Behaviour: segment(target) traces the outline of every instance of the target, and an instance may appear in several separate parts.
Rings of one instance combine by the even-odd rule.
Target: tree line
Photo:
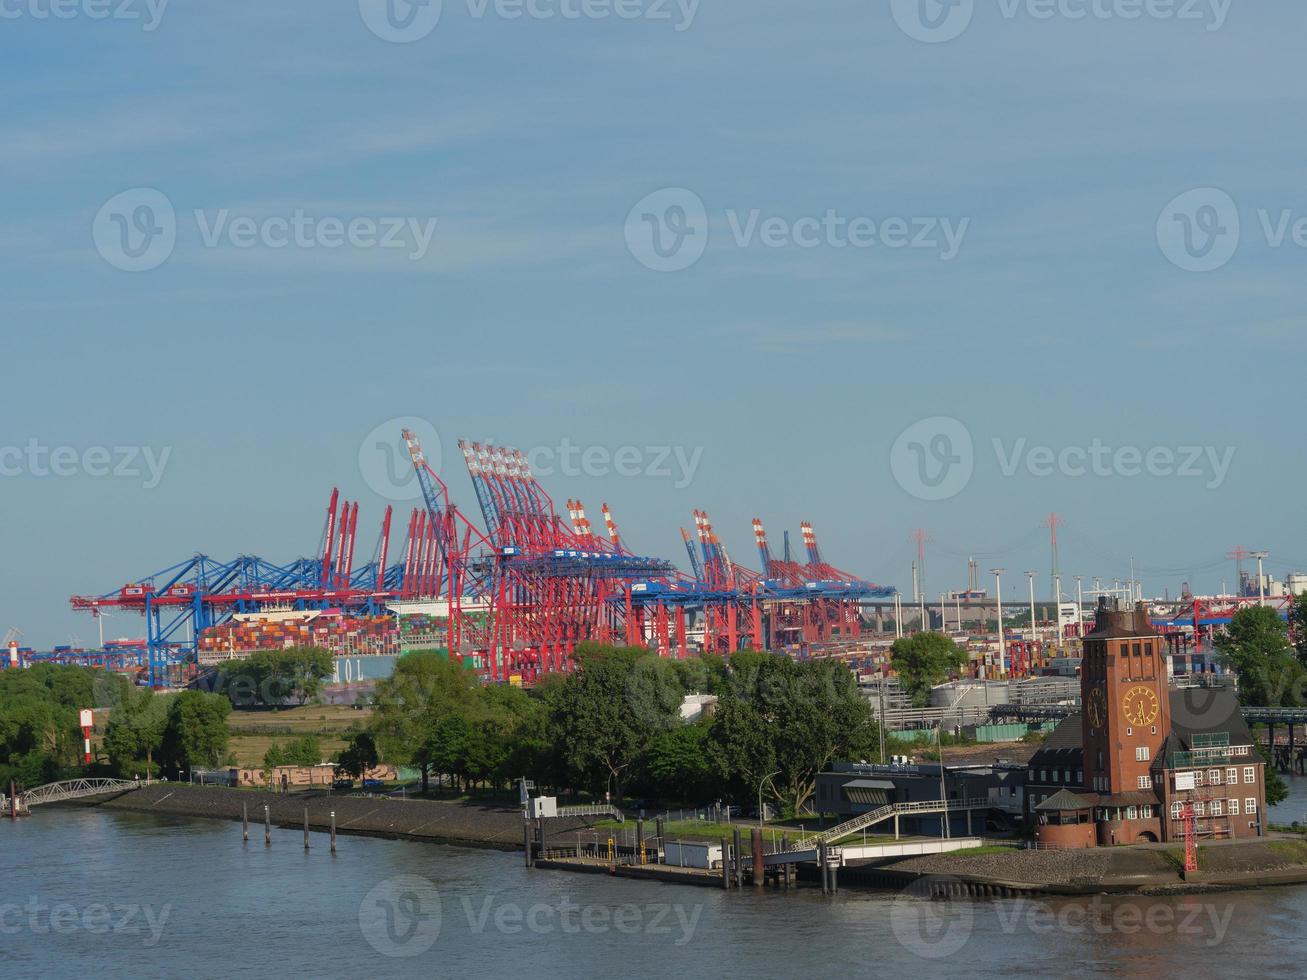
[[[438,652],[415,652],[400,659],[393,676],[377,685],[370,731],[383,761],[418,768],[426,791],[433,777],[458,790],[480,785],[502,788],[521,775],[560,793],[585,792],[597,798],[639,796],[696,804],[728,799],[755,803],[761,796],[797,813],[812,798],[817,774],[836,759],[875,759],[879,737],[869,706],[849,669],[830,661],[797,662],[783,656],[744,650],[727,658],[712,656],[674,662],[635,648],[585,644],[575,652],[576,671],[547,676],[530,692],[504,686],[483,686],[473,674]],[[714,702],[703,719],[683,720],[680,709],[687,693],[707,695]]]

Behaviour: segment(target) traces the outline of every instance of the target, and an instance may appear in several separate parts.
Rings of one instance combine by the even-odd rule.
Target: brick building
[[[1033,819],[1039,842],[1069,848],[1183,839],[1182,809],[1185,803],[1193,804],[1199,838],[1251,837],[1263,834],[1265,798],[1264,764],[1238,708],[1234,692],[1227,688],[1169,690],[1165,640],[1153,629],[1144,603],[1126,610],[1108,604],[1101,599],[1094,631],[1085,637],[1081,674],[1081,712],[1063,721],[1028,765],[1026,799],[1028,817]]]

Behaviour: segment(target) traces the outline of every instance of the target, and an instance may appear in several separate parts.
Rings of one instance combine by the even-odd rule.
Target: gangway
[[[789,852],[812,851],[821,843],[831,844],[871,826],[900,815],[981,809],[988,809],[993,805],[988,798],[969,798],[953,800],[931,800],[888,804],[853,818],[826,831],[800,839],[789,847]]]

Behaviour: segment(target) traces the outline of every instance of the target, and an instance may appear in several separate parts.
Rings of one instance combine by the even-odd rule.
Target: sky
[[[521,447],[557,503],[579,496],[596,523],[605,500],[634,551],[684,560],[678,529],[704,508],[736,561],[757,567],[750,521],[762,518],[774,542],[810,520],[832,565],[910,592],[915,529],[926,530],[926,594],[966,585],[966,557],[1008,569],[1004,591],[1023,592],[1028,568],[1049,595],[1048,514],[1060,514],[1063,574],[1140,579],[1147,594],[1233,583],[1232,547],[1268,550],[1268,572],[1307,568],[1306,521],[1294,499],[1307,474],[1299,443],[1307,255],[1306,131],[1299,50],[1307,9],[1288,0],[822,0],[522,0],[284,0],[0,0],[0,365],[1,625],[36,647],[97,638],[95,621],[68,608],[69,595],[105,593],[198,553],[284,560],[316,552],[331,487],[361,504],[359,554],[371,553],[388,502],[407,515],[414,486],[395,465],[398,431],[411,418],[458,504],[477,509],[457,445],[461,438]],[[139,618],[106,619],[106,636],[143,636]]]

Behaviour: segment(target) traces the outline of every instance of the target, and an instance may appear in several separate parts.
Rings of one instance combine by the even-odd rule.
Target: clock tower
[[[1081,670],[1084,791],[1104,797],[1144,791],[1159,792],[1160,786],[1154,786],[1153,763],[1170,730],[1168,681],[1163,638],[1151,627],[1146,606],[1141,603],[1126,611],[1101,596],[1094,631],[1085,637]]]

